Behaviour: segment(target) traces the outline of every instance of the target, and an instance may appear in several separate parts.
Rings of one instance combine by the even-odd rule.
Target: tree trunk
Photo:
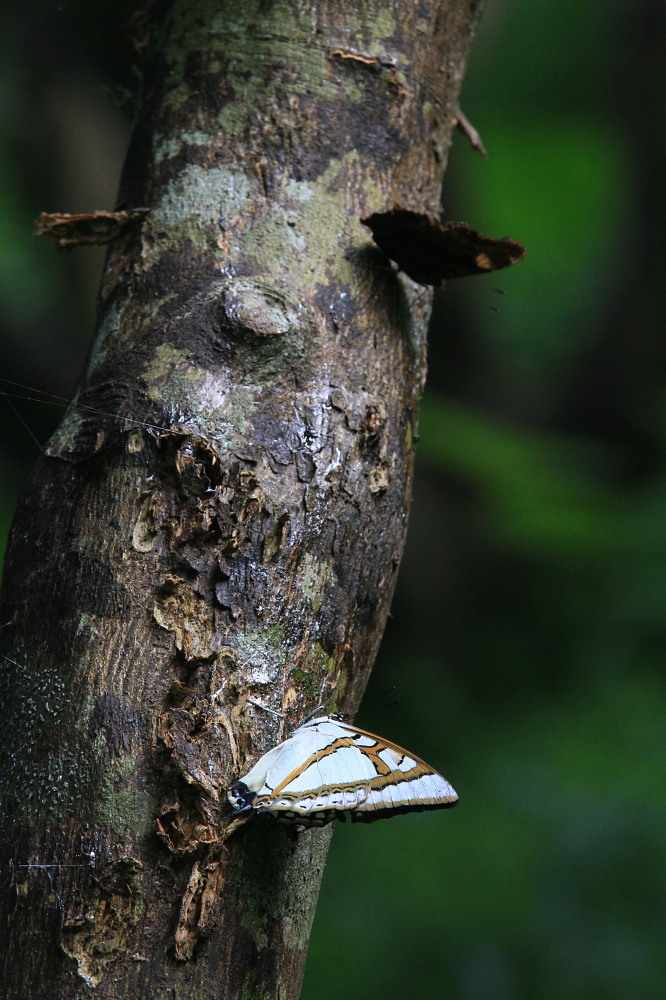
[[[279,722],[247,703],[250,697],[298,722],[317,705],[353,711],[358,704],[385,624],[405,536],[430,293],[388,268],[358,219],[397,204],[435,214],[467,48],[478,13],[477,0],[270,3],[177,0],[165,18],[123,175],[119,208],[149,207],[150,215],[111,246],[100,291],[98,332],[80,394],[33,473],[11,534],[2,617],[5,659],[2,741],[2,857],[3,995],[10,1000],[76,998],[297,997],[331,827],[298,832],[257,818],[223,840],[230,812],[224,789],[283,735]]]

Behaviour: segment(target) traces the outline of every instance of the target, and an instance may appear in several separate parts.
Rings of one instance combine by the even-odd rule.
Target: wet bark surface
[[[331,828],[301,831],[254,819],[225,840],[228,784],[285,734],[284,724],[248,703],[249,697],[299,723],[315,706],[353,711],[360,700],[389,609],[407,526],[418,404],[425,376],[425,332],[431,293],[390,268],[359,220],[396,204],[435,215],[465,57],[479,9],[475,2],[247,4],[182,1],[167,10],[146,79],[142,106],[122,179],[118,210],[150,209],[141,223],[117,238],[109,254],[100,291],[98,331],[80,394],[33,472],[12,530],[3,602],[2,846],[3,994],[9,998],[297,997]]]

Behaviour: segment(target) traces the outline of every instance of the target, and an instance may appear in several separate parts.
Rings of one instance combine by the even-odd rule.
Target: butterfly
[[[452,222],[442,223],[428,214],[413,212],[396,206],[388,212],[374,213],[360,221],[371,230],[375,245],[413,280],[420,284],[438,286],[446,280],[491,272],[516,264],[525,254],[525,248],[519,241],[506,237],[496,239],[482,236],[479,232],[461,223]]]
[[[449,783],[429,765],[400,747],[349,723],[346,715],[334,714],[309,720],[295,730],[291,737],[264,754],[247,774],[233,783],[227,793],[235,816],[252,813],[267,813],[281,820],[308,826],[321,826],[337,818],[344,820],[348,811],[353,822],[370,822],[400,813],[450,807],[457,803],[458,797]]]

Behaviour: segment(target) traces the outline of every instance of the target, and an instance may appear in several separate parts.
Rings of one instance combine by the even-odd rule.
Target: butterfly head
[[[232,784],[228,791],[227,796],[230,803],[233,807],[232,815],[235,816],[249,811],[252,807],[252,802],[256,798],[257,792],[250,789],[246,783],[239,779]]]

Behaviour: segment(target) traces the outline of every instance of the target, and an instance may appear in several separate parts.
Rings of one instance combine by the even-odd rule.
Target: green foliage
[[[451,399],[431,396],[424,401],[422,412],[422,435],[419,456],[465,481],[477,492],[482,513],[491,523],[487,525],[496,543],[537,556],[567,561],[595,556],[603,559],[632,549],[644,539],[635,539],[629,529],[632,514],[617,496],[596,482],[589,470],[599,466],[594,447],[533,430],[500,425],[497,421]]]

